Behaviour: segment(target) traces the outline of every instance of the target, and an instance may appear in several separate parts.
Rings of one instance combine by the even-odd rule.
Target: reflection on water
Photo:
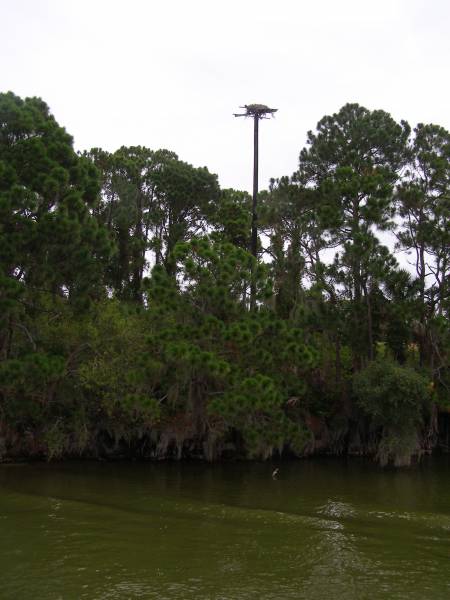
[[[217,599],[382,599],[446,599],[450,597],[450,485],[447,458],[438,458],[406,471],[382,470],[361,461],[318,460],[281,463],[279,479],[271,479],[273,465],[244,463],[214,465],[194,464],[83,464],[0,466],[0,559],[2,567],[0,599],[102,599],[145,598],[162,600]]]

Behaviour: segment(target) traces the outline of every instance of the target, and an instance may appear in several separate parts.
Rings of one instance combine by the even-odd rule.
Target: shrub
[[[409,367],[402,366],[386,358],[380,358],[370,364],[354,377],[353,389],[356,397],[357,404],[373,421],[375,425],[381,428],[381,438],[378,451],[378,458],[381,464],[386,464],[390,459],[397,465],[409,464],[413,455],[418,451],[419,441],[418,431],[430,400],[430,386],[426,378]]]

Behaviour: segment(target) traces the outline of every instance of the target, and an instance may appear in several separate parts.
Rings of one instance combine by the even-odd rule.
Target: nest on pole
[[[270,108],[267,106],[262,104],[258,104],[254,103],[256,104],[251,104],[245,105],[241,108],[245,109],[246,113],[238,114],[234,113],[234,116],[238,117],[240,116],[262,118],[267,118],[267,115],[272,115],[279,109]]]

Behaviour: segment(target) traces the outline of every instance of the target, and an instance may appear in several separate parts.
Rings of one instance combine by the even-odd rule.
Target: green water
[[[270,478],[274,465],[242,463],[216,465],[194,464],[136,464],[74,463],[42,465],[0,465],[0,598],[14,600],[147,598],[152,599],[245,599],[404,599],[450,599],[450,462],[446,457],[428,460],[409,470],[383,470],[358,460],[312,460],[281,463],[278,481]]]

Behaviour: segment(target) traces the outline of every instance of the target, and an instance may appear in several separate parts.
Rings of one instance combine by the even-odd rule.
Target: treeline
[[[414,131],[385,112],[347,103],[338,113],[322,118],[300,153],[298,171],[271,183],[259,197],[260,246],[257,259],[250,254],[251,200],[247,192],[220,189],[215,175],[181,161],[173,151],[124,146],[112,154],[97,148],[81,155],[73,150],[72,138],[58,125],[43,100],[0,93],[0,458],[82,456],[165,458],[269,457],[280,454],[302,456],[318,452],[371,455],[382,463],[404,464],[435,448],[448,449],[450,272],[449,191],[450,134],[440,126],[419,124]],[[413,270],[400,267],[395,254],[405,250]],[[388,233],[396,241],[395,250],[382,244]],[[254,290],[256,307],[249,297]]]

